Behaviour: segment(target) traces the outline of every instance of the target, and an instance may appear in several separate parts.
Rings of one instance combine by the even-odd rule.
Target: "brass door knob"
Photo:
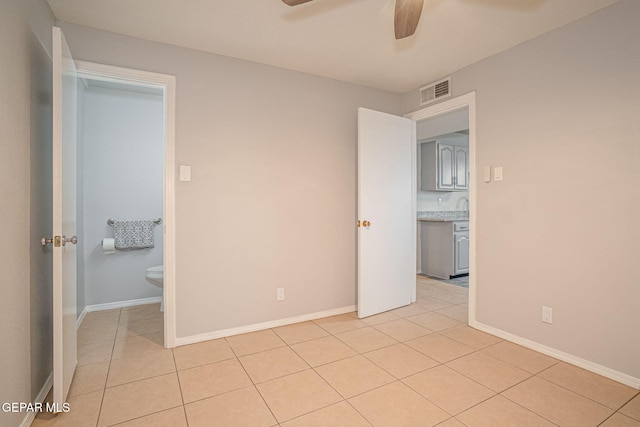
[[[46,246],[48,244],[53,244],[54,247],[59,247],[64,245],[64,241],[62,240],[61,236],[54,236],[51,238],[41,237],[40,242],[42,246]]]

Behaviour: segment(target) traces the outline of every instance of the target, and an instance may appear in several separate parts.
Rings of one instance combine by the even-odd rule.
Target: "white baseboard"
[[[91,312],[107,310],[130,307],[134,306],[151,304],[160,303],[163,297],[159,296],[158,297],[154,297],[132,300],[123,301],[91,305],[86,306],[78,317],[77,322],[77,327],[79,327],[84,319],[87,313]]]
[[[221,338],[245,333],[268,329],[321,318],[352,312],[356,310],[356,306],[345,307],[334,309],[298,316],[239,327],[216,331],[190,336],[176,338],[176,346],[180,346]]]
[[[640,378],[636,378],[590,361],[579,357],[536,342],[484,324],[475,321],[470,323],[470,326],[522,346],[571,364],[626,385],[640,390]]]
[[[43,403],[47,395],[51,389],[53,384],[53,372],[51,372],[45,383],[39,392],[35,399],[33,403]],[[25,417],[19,427],[29,427],[33,422],[37,414],[36,412],[27,412]]]

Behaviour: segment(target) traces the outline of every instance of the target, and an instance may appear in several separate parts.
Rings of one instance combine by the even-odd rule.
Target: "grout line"
[[[369,425],[373,427],[373,423],[362,413],[354,406],[353,406],[349,400],[345,399],[345,402],[359,414]]]
[[[271,407],[269,406],[261,392],[258,388],[257,385],[247,371],[245,367],[240,360],[235,351],[231,345],[225,337],[224,339],[231,350],[237,362],[242,368],[246,375],[249,379],[252,385],[253,389],[257,392],[261,399],[264,404],[271,414],[273,418],[276,422],[279,427],[280,423],[278,419],[275,415]],[[275,331],[272,332],[279,337]],[[271,330],[273,329],[268,329]],[[252,353],[255,354],[257,353]]]
[[[452,414],[448,411],[432,400],[425,396],[417,390],[412,387],[408,384],[401,380],[401,383],[419,396],[423,398],[441,410],[446,414],[450,416],[450,418],[454,417],[458,414]],[[483,400],[483,402],[493,397],[492,395],[490,398]],[[461,413],[468,409],[468,408],[460,412]],[[477,404],[482,403],[481,401]],[[439,365],[442,366],[444,365]]]
[[[618,411],[621,409],[637,397],[640,398],[640,391],[636,391],[634,395],[629,399],[619,408],[618,407]],[[636,419],[632,417],[631,417],[629,418]]]
[[[539,417],[544,419],[554,425],[559,426],[559,425],[548,418],[542,414],[538,413],[533,410],[526,407],[521,404],[502,394],[503,393],[508,390],[512,388],[513,387],[511,387],[498,394],[500,396],[512,403],[538,416]]]
[[[614,411],[614,413],[620,411],[618,410],[622,408],[615,409],[608,406],[603,403],[598,401],[575,390],[568,388],[549,379],[539,376],[543,372],[561,363],[563,363],[570,367],[574,366],[565,362],[559,361],[559,362],[545,369],[534,375],[536,377],[547,382],[548,383],[556,386],[562,389],[570,392],[599,405],[606,409]],[[613,380],[608,380],[614,383],[616,382]],[[597,374],[592,374],[597,376],[601,376]],[[628,403],[628,401],[622,405]],[[607,379],[608,378],[602,377],[603,378]]]
[[[605,422],[611,418],[617,413],[619,412],[615,411],[606,418],[600,423],[597,425],[598,427],[604,425]],[[621,415],[623,415],[622,413]]]
[[[122,425],[130,423],[132,421],[137,420],[153,415],[163,412],[167,411],[181,407],[182,406],[173,406],[175,407],[167,408],[158,411],[143,415],[123,421],[119,422],[115,424],[111,424],[105,427],[115,427],[122,426]],[[182,407],[184,407],[183,404]],[[185,417],[186,419],[186,414]]]
[[[184,398],[182,390],[182,385],[181,385],[179,373],[177,368],[177,364],[175,359],[175,355],[173,349],[171,349],[173,362],[175,370],[175,372],[178,382],[180,393],[181,398],[183,407],[185,404]]]
[[[251,385],[247,385],[232,389],[219,393],[200,398],[197,399],[184,404],[183,406],[190,405],[196,403],[226,395],[235,392],[246,389],[252,388],[256,388],[253,384]]]
[[[546,371],[559,364],[559,363],[563,363],[563,362],[557,359],[553,359],[557,361],[556,362],[544,368],[538,372],[533,375],[537,376],[542,373]]]
[[[186,405],[182,405],[183,412],[185,421],[187,427],[189,427],[189,421],[186,410]]]
[[[107,389],[107,385],[111,368],[111,364],[113,359],[113,352],[114,352],[117,333],[119,327],[119,323],[121,315],[122,309],[120,309],[118,313],[118,320],[116,324],[118,325],[116,329],[116,335],[114,336],[112,348],[109,360],[109,365],[107,371],[107,375],[105,379],[104,387],[102,391],[102,397],[99,408],[98,412],[98,416],[96,420],[96,427],[97,427],[101,417],[104,404],[104,401]]]
[[[174,349],[171,349],[173,361],[174,363],[175,372],[177,379],[180,393],[182,404],[182,408],[184,416],[185,421],[188,427],[189,423],[189,422],[186,411],[186,407],[184,399],[180,377],[176,362]]]
[[[326,381],[320,374],[315,371],[315,369],[311,368],[321,379],[327,383],[329,387],[335,391],[342,400],[337,402],[332,403],[315,409],[308,412],[306,412],[295,417],[282,422],[288,422],[292,420],[321,410],[337,404],[343,402],[348,401],[336,390],[329,384]],[[271,409],[267,403],[267,407],[271,410]],[[275,416],[274,414],[274,418],[279,422]],[[258,392],[262,395],[258,389]],[[284,377],[279,377],[282,378]],[[264,396],[263,399],[264,401]],[[266,405],[266,400],[265,403]]]

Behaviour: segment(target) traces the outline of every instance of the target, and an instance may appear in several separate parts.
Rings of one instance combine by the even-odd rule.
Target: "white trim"
[[[339,308],[282,319],[260,323],[222,330],[195,335],[178,338],[176,340],[176,345],[180,346],[221,338],[245,333],[263,330],[321,318],[348,313],[356,311],[356,305]]]
[[[640,389],[640,379],[604,366],[579,357],[536,342],[484,324],[478,322],[470,323],[470,326],[514,343],[560,360],[621,383],[636,389]]]
[[[81,314],[78,318],[77,322],[77,326],[79,328],[87,313],[108,310],[131,307],[143,305],[154,304],[162,302],[162,297],[151,297],[149,298],[139,299],[133,300],[129,300],[107,303],[91,305],[85,307]]]
[[[163,254],[164,274],[163,282],[164,298],[164,347],[169,348],[175,347],[176,343],[175,282],[175,194],[174,190],[175,180],[175,124],[176,82],[175,76],[81,61],[75,61],[79,77],[131,84],[139,86],[159,88],[163,89],[164,115],[164,189],[163,208],[164,240]]]
[[[177,325],[176,306],[176,277],[175,273],[176,257],[175,188],[175,127],[176,105],[176,78],[171,76],[165,87],[165,108],[164,113],[165,119],[164,198],[163,212],[165,217],[164,254],[163,264],[164,268],[163,280],[164,318],[164,347],[169,348],[175,347]]]
[[[412,120],[412,130],[411,153],[411,179],[412,183],[411,188],[412,200],[411,198],[412,223],[412,244],[413,250],[412,250],[415,261],[414,266],[414,270],[417,271],[417,252],[418,248],[417,235],[417,223],[416,219],[418,186],[417,183],[418,178],[417,173],[417,137],[416,124],[415,120]],[[415,303],[417,299],[417,289],[415,285],[411,287],[411,294],[410,299],[411,303]]]
[[[454,98],[447,99],[447,100],[404,115],[415,122],[421,120],[434,117],[448,112],[468,107],[469,123],[469,211],[469,215],[470,259],[469,286],[469,301],[468,316],[470,325],[475,324],[476,309],[477,281],[476,276],[477,272],[476,263],[476,247],[477,241],[476,234],[476,217],[477,211],[476,182],[476,97],[475,92],[471,92]],[[413,217],[416,218],[416,209],[414,205],[413,213]],[[412,166],[417,168],[417,163]]]
[[[76,328],[79,328],[83,321],[88,311],[86,305],[85,307],[78,317],[76,321]]]
[[[74,60],[79,78],[85,78],[120,83],[126,83],[138,86],[153,88],[163,87],[167,85],[171,79],[175,80],[175,76],[139,70],[101,64],[78,60]]]
[[[153,304],[160,303],[163,297],[152,297],[140,299],[132,300],[128,300],[116,302],[99,304],[92,305],[86,306],[84,312],[91,312],[131,307],[135,306]]]
[[[53,372],[51,372],[35,399],[33,403],[43,403],[46,397],[51,389],[53,385]],[[19,426],[20,427],[29,427],[33,422],[37,414],[36,412],[28,412],[23,420]]]

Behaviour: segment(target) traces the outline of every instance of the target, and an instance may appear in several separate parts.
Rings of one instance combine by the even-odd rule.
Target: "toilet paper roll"
[[[102,241],[102,248],[104,252],[106,255],[115,253],[115,239],[113,238],[104,238]]]

